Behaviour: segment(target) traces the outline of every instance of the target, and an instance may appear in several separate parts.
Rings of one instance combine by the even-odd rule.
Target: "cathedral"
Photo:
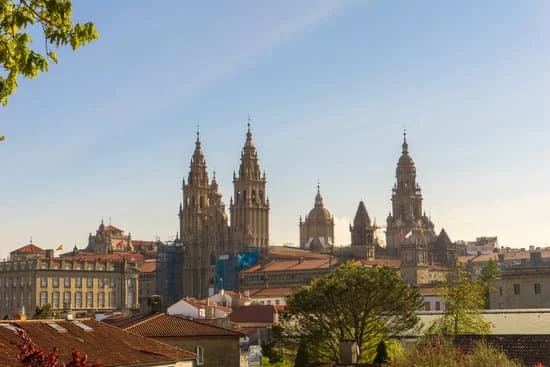
[[[300,216],[299,226],[300,232],[300,248],[318,252],[325,251],[329,251],[334,242],[334,219],[329,210],[323,206],[323,198],[320,192],[320,186],[318,185],[314,203],[314,207],[305,218],[304,222]]]
[[[393,187],[391,200],[392,204],[392,210],[387,218],[386,239],[386,255],[389,257],[399,258],[402,249],[404,245],[412,240],[426,244],[435,240],[434,224],[422,209],[422,199],[421,189],[416,180],[416,170],[414,162],[408,151],[408,144],[406,138],[406,131],[403,135],[402,153],[398,161],[396,171],[396,182]]]
[[[260,170],[258,154],[252,139],[249,120],[245,143],[241,153],[239,172],[233,174],[234,196],[230,201],[230,224],[214,172],[210,181],[205,157],[201,147],[201,141],[198,131],[187,180],[182,182],[183,200],[179,209],[179,224],[181,240],[184,244],[183,261],[183,295],[201,298],[208,297],[213,290],[215,282],[216,261],[221,254],[235,254],[239,252],[257,250],[260,255],[267,255],[269,240],[269,200],[266,193],[266,174]]]

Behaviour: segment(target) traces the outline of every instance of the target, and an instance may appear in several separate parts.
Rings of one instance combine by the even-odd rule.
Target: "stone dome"
[[[309,213],[307,219],[308,222],[327,223],[331,220],[332,216],[329,210],[325,208],[323,203],[323,199],[318,188],[318,191],[315,198],[315,204],[313,209]]]

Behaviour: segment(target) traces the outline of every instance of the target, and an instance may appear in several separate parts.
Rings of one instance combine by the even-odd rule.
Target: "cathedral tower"
[[[225,248],[228,236],[227,218],[215,178],[209,183],[206,162],[201,147],[199,132],[196,137],[195,148],[191,161],[187,184],[183,181],[183,204],[180,204],[179,216],[180,224],[180,233],[184,248],[183,295],[203,298],[209,295],[210,290],[214,288],[215,266],[217,257]]]
[[[252,134],[250,128],[250,117],[249,120],[245,143],[241,153],[240,164],[238,176],[234,173],[233,177],[234,193],[234,202],[232,198],[230,205],[230,212],[232,240],[235,249],[246,250],[257,248],[261,254],[267,254],[269,242],[269,200],[266,193],[266,175],[261,173],[257,151],[252,139]]]
[[[410,235],[414,229],[420,230],[426,241],[429,242],[435,238],[434,225],[422,210],[422,196],[420,187],[416,180],[416,170],[414,162],[408,151],[408,144],[406,138],[406,132],[404,132],[402,148],[402,154],[398,161],[396,172],[396,180],[392,192],[392,210],[387,219],[386,244],[386,251],[388,256],[398,258],[401,246],[404,242],[406,236]]]
[[[364,202],[360,201],[354,220],[353,225],[350,225],[351,239],[351,246],[354,256],[358,258],[375,259],[375,237],[376,225],[371,225],[371,221],[366,208]]]
[[[334,243],[334,219],[327,208],[324,207],[323,198],[320,193],[320,186],[317,184],[317,193],[315,197],[314,207],[305,218],[304,222],[300,217],[299,229],[300,227],[300,247],[303,249],[308,249],[314,251],[319,251],[329,249]]]

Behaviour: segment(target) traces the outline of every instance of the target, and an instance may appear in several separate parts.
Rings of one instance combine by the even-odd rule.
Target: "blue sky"
[[[210,173],[215,170],[226,205],[232,192],[232,171],[238,168],[249,113],[253,118],[252,128],[263,168],[267,173],[271,212],[272,243],[298,242],[298,218],[311,210],[318,179],[328,208],[337,219],[336,243],[349,243],[348,223],[361,200],[365,200],[370,215],[383,225],[390,207],[390,197],[404,126],[423,191],[425,208],[439,229],[445,228],[453,240],[498,234],[501,246],[521,247],[550,245],[550,202],[550,117],[549,113],[550,7],[546,1],[465,1],[452,3],[435,1],[260,1],[204,2],[100,1],[74,1],[76,20],[94,20],[102,38],[75,53],[60,50],[60,63],[33,81],[23,80],[7,108],[0,108],[0,132],[8,137],[0,146],[1,177],[0,186],[1,257],[32,239],[43,248],[85,246],[88,233],[96,230],[102,217],[140,239],[173,238],[178,228],[176,212],[181,198],[181,178],[187,175],[198,123]]]

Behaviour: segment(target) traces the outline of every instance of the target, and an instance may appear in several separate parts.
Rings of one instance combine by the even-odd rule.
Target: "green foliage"
[[[423,342],[405,349],[404,353],[400,356],[388,362],[385,366],[390,367],[438,367],[442,366],[451,367],[521,367],[521,364],[513,360],[509,359],[505,353],[484,342],[480,342],[475,344],[472,351],[461,350],[454,347],[450,341],[443,339],[436,339]]]
[[[381,340],[378,345],[376,351],[376,355],[373,361],[373,363],[378,364],[386,363],[388,360],[388,355],[386,346],[385,341]]]
[[[50,304],[46,304],[42,306],[38,306],[35,308],[35,312],[32,318],[33,319],[47,319],[51,318],[52,313]]]
[[[260,362],[260,366],[265,367],[291,367],[290,363],[286,362],[287,361],[272,362],[266,357],[262,357]]]
[[[17,89],[17,79],[19,75],[32,79],[41,73],[48,70],[49,62],[58,63],[58,58],[55,52],[49,49],[50,45],[56,48],[68,45],[74,50],[98,38],[98,34],[94,24],[90,22],[83,24],[73,24],[72,17],[72,0],[0,0],[0,64],[6,73],[0,75],[0,103],[4,105],[8,104],[8,97]],[[30,46],[42,43],[34,43],[29,33],[33,29],[41,29],[41,33],[44,37],[44,49],[40,51],[33,50]]]
[[[497,277],[500,273],[500,269],[497,263],[494,259],[490,259],[482,268],[480,274],[479,280],[483,283],[485,301],[484,308],[489,308],[490,294],[493,290],[491,285],[491,281]]]
[[[485,287],[484,282],[473,280],[461,264],[455,264],[446,282],[441,285],[440,290],[444,298],[445,304],[445,311],[443,316],[439,319],[435,321],[428,331],[429,333],[456,334],[483,334],[490,333],[490,324],[483,319],[481,312],[485,305]]]
[[[312,282],[310,287],[297,289],[287,300],[287,311],[282,320],[287,341],[292,341],[296,346],[306,342],[309,355],[319,362],[337,362],[339,358],[341,340],[355,340],[361,353],[360,362],[372,362],[379,341],[404,331],[413,329],[417,325],[418,319],[415,312],[422,306],[422,300],[417,288],[411,287],[398,276],[394,270],[383,267],[375,267],[369,268],[356,266],[349,263],[340,267],[334,272]]]
[[[308,349],[307,351],[307,346],[305,342],[301,342],[299,345],[295,359],[294,363],[294,367],[308,367],[309,363],[310,363]]]
[[[480,275],[479,279],[483,282],[488,282],[494,279],[499,275],[500,275],[500,269],[497,263],[494,259],[490,259],[481,269]]]

